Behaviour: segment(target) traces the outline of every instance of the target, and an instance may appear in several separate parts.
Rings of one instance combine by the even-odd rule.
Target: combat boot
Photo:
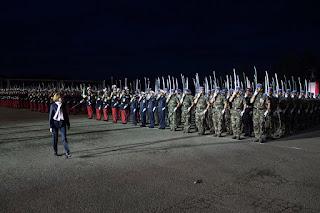
[[[252,141],[256,142],[259,142],[259,138],[256,138]]]
[[[259,143],[263,143],[263,139],[261,138],[259,138]]]
[[[236,136],[233,136],[232,139],[236,139]]]
[[[240,136],[237,136],[236,138],[237,140],[241,140]]]

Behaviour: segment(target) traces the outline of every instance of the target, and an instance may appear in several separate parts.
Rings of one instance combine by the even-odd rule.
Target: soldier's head
[[[145,93],[143,92],[141,92],[141,96],[144,98],[145,97]]]
[[[171,89],[170,92],[173,96],[175,94],[175,90],[173,89]]]
[[[150,89],[148,87],[146,90],[146,94],[149,94],[150,93]]]
[[[122,95],[126,95],[126,91],[124,90],[122,90]]]
[[[286,94],[289,95],[291,94],[291,90],[289,89],[287,89]]]
[[[154,97],[154,91],[151,90],[150,92],[150,96],[153,97]]]
[[[282,89],[278,89],[278,97],[281,97],[282,95]]]
[[[243,89],[240,89],[240,95],[242,95],[243,96],[245,92],[244,91]]]
[[[184,90],[184,94],[188,95],[189,91],[186,87]]]
[[[204,87],[199,87],[199,91],[200,95],[204,95],[205,92]]]
[[[263,92],[263,88],[262,84],[258,83],[257,86],[257,91],[262,93]]]
[[[162,97],[165,93],[164,90],[160,90],[160,94]]]
[[[215,91],[217,95],[218,94],[220,93],[220,87],[216,87]]]
[[[236,86],[235,91],[236,94],[239,94],[240,92],[240,87],[238,86]]]
[[[169,94],[169,92],[168,88],[164,88],[164,92],[165,94]]]
[[[157,95],[160,94],[160,89],[156,89],[156,93]]]
[[[248,87],[246,91],[247,95],[252,95],[252,90],[249,88]]]

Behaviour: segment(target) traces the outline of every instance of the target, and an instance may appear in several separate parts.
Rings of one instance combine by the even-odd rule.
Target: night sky
[[[94,1],[42,1],[18,3],[14,1],[7,1],[1,5],[0,21],[1,27],[0,56],[0,74],[8,77],[50,75],[71,79],[84,79],[97,80],[121,77],[135,78],[147,76],[152,78],[169,74],[179,76],[181,72],[187,75],[194,75],[197,71],[201,75],[210,75],[214,69],[218,73],[231,72],[233,67],[241,70],[256,65],[259,70],[268,70],[284,55],[292,52],[301,55],[310,50],[319,55],[320,23],[320,7],[318,1],[257,1],[247,4],[242,1],[204,1],[149,1]]]

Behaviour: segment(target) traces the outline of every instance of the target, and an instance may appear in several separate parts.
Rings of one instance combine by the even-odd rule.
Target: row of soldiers
[[[202,136],[207,129],[217,137],[221,137],[223,132],[233,136],[234,139],[240,140],[243,132],[245,136],[255,136],[255,142],[263,142],[263,138],[277,138],[285,136],[319,123],[320,111],[320,101],[319,96],[309,92],[301,91],[301,95],[296,91],[282,91],[281,89],[275,91],[271,88],[264,92],[262,84],[258,84],[254,94],[251,89],[243,90],[239,87],[227,91],[218,87],[205,94],[203,86],[196,91],[195,97],[191,95],[191,90],[185,88],[183,92],[179,89],[173,90],[166,89],[153,91],[148,89],[144,92],[137,90],[134,94],[130,94],[128,90],[121,90],[114,87],[111,93],[105,90],[103,95],[95,96],[88,87],[87,95],[82,96],[86,99],[89,118],[92,118],[91,107],[92,101],[101,100],[101,104],[95,105],[104,109],[110,105],[113,117],[113,122],[117,122],[121,117],[122,123],[126,124],[131,115],[134,126],[141,120],[141,127],[145,127],[148,119],[150,123],[150,128],[154,128],[155,124],[160,124],[159,129],[165,129],[166,126],[170,126],[170,131],[176,131],[179,125],[183,124],[183,131],[189,134],[192,124],[191,120],[195,120],[195,128]]]
[[[207,130],[217,137],[221,137],[224,132],[239,140],[243,131],[245,136],[255,136],[255,141],[262,142],[264,138],[276,138],[291,134],[319,123],[320,113],[319,96],[309,92],[285,91],[279,90],[275,91],[271,88],[264,92],[262,84],[258,84],[255,93],[250,88],[245,91],[238,87],[234,89],[226,90],[219,87],[205,93],[203,86],[198,89],[193,97],[190,89],[179,90],[181,89],[170,90],[166,88],[162,90],[158,89],[154,91],[148,89],[144,92],[138,90],[132,93],[127,89],[121,90],[114,85],[111,92],[106,89],[94,92],[87,88],[87,92],[69,91],[64,91],[64,99],[68,111],[74,114],[83,113],[88,113],[88,118],[92,119],[95,111],[98,120],[102,120],[102,113],[106,122],[111,112],[114,122],[121,120],[125,125],[131,118],[134,126],[141,121],[141,127],[145,127],[148,121],[150,129],[159,124],[159,129],[165,129],[168,125],[171,131],[176,131],[182,124],[183,132],[190,133],[192,126],[202,135]],[[34,111],[48,112],[54,91],[0,91],[0,106],[19,108],[29,108]]]

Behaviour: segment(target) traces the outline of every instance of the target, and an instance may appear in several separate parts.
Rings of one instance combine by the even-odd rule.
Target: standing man
[[[256,139],[253,141],[263,143],[262,135],[264,135],[265,123],[265,118],[268,114],[270,109],[270,101],[267,96],[263,93],[263,88],[262,84],[257,84],[257,88],[252,97],[249,103],[253,103],[254,107],[253,116],[253,121],[254,131]]]
[[[113,119],[113,122],[116,123],[117,121],[117,107],[118,103],[117,90],[115,86],[113,89],[113,91],[111,95],[111,107]]]
[[[236,87],[236,90],[231,97],[230,96],[229,102],[232,103],[231,114],[231,119],[233,135],[232,139],[235,139],[240,140],[241,130],[242,117],[245,111],[246,107],[246,103],[245,99],[240,93],[240,87]]]
[[[193,102],[192,97],[189,96],[189,89],[185,88],[184,91],[184,93],[180,101],[180,105],[182,105],[181,109],[182,113],[182,117],[181,117],[184,122],[184,133],[190,133],[191,121],[191,109],[194,105]]]
[[[156,98],[154,96],[154,91],[150,91],[150,97],[148,101],[148,115],[150,123],[149,129],[150,128],[154,128],[155,124],[155,120],[154,113],[156,109],[157,104],[156,102]]]
[[[122,122],[122,124],[127,124],[127,109],[129,109],[130,100],[128,95],[127,95],[125,90],[123,90],[121,95],[120,104],[120,111]]]
[[[160,96],[157,103],[157,108],[159,117],[160,125],[159,129],[165,129],[166,123],[165,118],[166,102],[166,98],[163,90],[160,91]]]
[[[87,95],[83,94],[83,97],[85,100],[88,113],[88,119],[92,119],[93,115],[92,106],[91,106],[94,100],[94,96],[91,91],[91,89],[89,86],[87,89]]]
[[[102,102],[102,98],[100,94],[100,92],[98,89],[97,96],[95,98],[95,104],[96,112],[97,120],[101,120],[101,116]]]
[[[220,87],[216,87],[214,96],[213,97],[210,101],[210,103],[213,103],[214,112],[213,116],[214,120],[215,133],[214,136],[217,137],[217,136],[220,137],[222,136],[223,116],[225,112],[227,105],[226,98],[220,92]]]
[[[194,105],[196,105],[196,125],[198,128],[198,134],[200,135],[204,135],[205,131],[205,125],[206,113],[209,107],[210,107],[210,103],[205,95],[204,91],[204,87],[200,87],[199,89],[199,93],[198,94],[194,101]]]
[[[132,118],[133,124],[135,127],[137,124],[137,111],[139,103],[138,102],[137,97],[136,95],[132,95],[134,96],[132,97],[130,106]]]
[[[170,130],[172,131],[176,131],[178,125],[177,118],[177,110],[180,104],[179,100],[178,99],[175,95],[175,91],[176,90],[172,89],[170,94],[167,99],[166,102],[168,106],[169,115],[168,116],[170,120]]]
[[[146,97],[144,92],[141,92],[140,107],[140,111],[141,123],[140,127],[145,127],[146,125],[146,118],[147,102]]]
[[[252,133],[253,129],[252,119],[253,111],[253,104],[249,102],[252,96],[252,91],[249,87],[246,92],[245,97],[247,107],[246,108],[243,116],[244,130],[244,136],[248,136],[250,137]]]
[[[104,94],[102,97],[102,106],[104,118],[104,121],[108,121],[108,107],[110,103],[110,96],[109,98],[107,89],[105,89],[103,90]]]

